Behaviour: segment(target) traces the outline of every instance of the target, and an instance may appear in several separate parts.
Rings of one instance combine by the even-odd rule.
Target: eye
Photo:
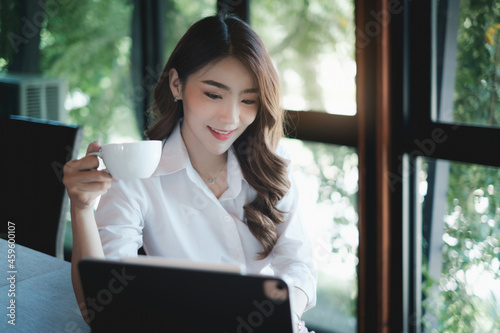
[[[205,95],[211,99],[215,100],[217,99],[221,99],[222,97],[220,95],[206,92]]]
[[[256,104],[256,100],[253,100],[245,99],[241,101],[243,104],[252,105]]]

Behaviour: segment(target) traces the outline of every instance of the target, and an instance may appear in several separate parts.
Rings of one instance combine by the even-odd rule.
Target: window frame
[[[420,332],[420,317],[421,281],[418,220],[416,168],[418,158],[423,157],[500,167],[500,162],[486,145],[480,145],[478,141],[495,142],[500,141],[500,128],[446,123],[432,120],[436,110],[435,82],[436,60],[434,34],[436,27],[433,18],[436,2],[431,0],[355,0],[355,9],[357,52],[357,115],[343,116],[311,111],[289,111],[287,127],[292,138],[357,147],[359,159],[359,179],[358,224],[360,239],[358,253],[358,332],[374,331],[379,332]],[[217,0],[217,9],[234,12],[248,20],[251,0]],[[437,138],[431,149],[422,150],[422,140]],[[367,44],[366,33],[370,26],[378,31],[371,33]]]
[[[407,125],[403,134],[406,138],[403,152],[406,157],[402,166],[410,172],[404,183],[404,205],[406,209],[403,215],[405,226],[405,259],[407,263],[404,268],[408,283],[405,292],[405,302],[407,306],[406,316],[413,316],[412,322],[407,322],[404,328],[409,332],[421,332],[422,300],[421,243],[418,238],[422,231],[416,196],[418,185],[416,177],[418,158],[423,157],[446,162],[460,162],[477,164],[487,166],[500,167],[500,161],[486,144],[482,146],[481,142],[498,142],[500,138],[500,128],[445,122],[439,115],[438,103],[440,90],[437,80],[438,64],[443,63],[443,47],[437,39],[438,30],[437,15],[437,2],[432,0],[412,1],[407,0],[405,4],[408,13],[404,23],[404,37],[401,41],[405,47],[401,56],[407,68],[400,80],[406,82],[404,108],[402,123]],[[427,149],[423,149],[422,142],[429,139]],[[441,0],[441,5],[446,5],[447,0]],[[439,17],[440,21],[447,18]]]
[[[358,332],[377,331],[386,331],[389,325],[397,330],[402,327],[402,280],[401,257],[392,253],[390,247],[402,247],[401,232],[391,230],[391,219],[395,212],[401,212],[398,208],[391,210],[390,204],[397,195],[397,191],[390,192],[384,177],[391,169],[390,151],[392,134],[391,127],[391,98],[390,83],[392,79],[390,69],[390,32],[388,24],[382,24],[372,16],[372,12],[388,11],[388,3],[384,1],[355,0],[355,27],[365,27],[374,22],[378,22],[379,33],[366,45],[356,47],[357,75],[356,79],[357,87],[356,97],[358,110],[355,116],[346,116],[308,111],[289,111],[286,127],[291,138],[343,145],[357,148],[359,160],[358,225],[360,238],[358,252]],[[233,10],[246,18],[250,17],[248,0],[235,2],[230,0],[218,0],[218,9]],[[361,29],[357,28],[356,39],[358,44]]]

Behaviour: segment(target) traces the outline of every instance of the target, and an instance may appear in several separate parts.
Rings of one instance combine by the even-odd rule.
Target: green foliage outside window
[[[290,153],[297,186],[300,190],[300,201],[304,220],[312,243],[313,255],[318,271],[317,306],[306,312],[303,317],[308,325],[327,332],[350,333],[356,332],[357,320],[357,298],[358,294],[356,269],[358,261],[357,257],[359,240],[357,224],[358,220],[357,209],[358,179],[358,156],[354,148],[317,142],[310,142],[293,139],[283,139],[282,144]]]
[[[500,126],[500,71],[500,2],[489,0],[460,0],[460,14],[457,41],[459,46],[457,52],[457,67],[455,89],[454,121],[461,123]]]
[[[355,57],[354,0],[275,1],[271,0],[252,0],[250,4],[251,24],[263,40],[279,73],[283,90],[283,106],[288,109],[306,111],[310,110],[353,115],[355,111]],[[308,227],[318,268],[318,281],[317,306],[304,314],[306,323],[326,332],[355,332],[357,324],[357,258],[359,237],[357,226],[358,218],[357,214],[358,162],[355,148],[295,140],[283,140],[289,151],[297,154],[291,158],[297,173],[296,180],[301,191],[301,202],[305,204],[305,222]]]
[[[125,139],[140,139],[133,108],[134,90],[130,69],[131,63],[133,2],[122,0],[77,0],[71,1],[62,1],[54,14],[48,16],[41,30],[40,43],[40,66],[43,76],[67,78],[69,86],[68,110],[70,122],[84,126],[84,135],[80,153],[81,157],[91,141],[98,140],[102,143]],[[314,66],[320,61],[319,54],[338,52],[349,58],[353,63],[354,49],[353,3],[349,0],[335,1],[252,1],[252,23],[264,40],[278,67],[282,80],[286,81],[285,70],[294,70],[301,81],[305,82],[303,94],[311,101],[310,109],[323,110],[321,85],[318,79],[318,69]],[[344,147],[334,147],[324,144],[304,144],[305,149],[311,152],[310,164],[301,170],[317,181],[317,204],[330,212],[330,235],[322,246],[322,259],[331,260],[330,254],[350,267],[355,277],[340,281],[327,274],[323,276],[319,294],[321,305],[309,314],[309,320],[328,329],[335,328],[342,332],[354,332],[356,324],[356,310],[357,288],[355,274],[357,259],[357,226],[356,203],[357,179],[357,158],[354,150]],[[191,1],[165,0],[164,5],[164,54],[166,59],[179,39],[193,22],[202,17],[216,12],[216,2],[212,0]],[[8,16],[14,22],[13,2],[7,6],[1,2],[3,30],[0,34],[0,46],[9,48],[9,44],[5,37],[11,27]],[[15,54],[1,52],[0,57],[0,70],[6,71],[9,61]],[[345,240],[346,231],[351,234],[350,241]],[[288,35],[272,35],[278,30]],[[67,245],[72,246],[69,232]],[[355,100],[354,93],[346,98]],[[335,97],[343,93],[334,90]],[[333,270],[341,270],[336,266],[331,264]],[[346,179],[345,174],[350,174],[351,179]],[[284,22],[284,26],[275,23]]]
[[[67,78],[72,99],[85,99],[81,101],[76,100],[69,106],[70,121],[84,126],[84,140],[82,146],[83,151],[92,140],[99,140],[102,144],[111,141],[113,133],[121,133],[121,137],[140,138],[135,122],[131,97],[132,86],[130,76],[130,48],[132,42],[130,38],[132,7],[129,1],[95,1],[86,0],[69,2],[59,7],[59,13],[50,18],[41,33],[41,70],[44,75]]]
[[[352,115],[356,113],[354,75],[355,77],[355,40],[354,1],[350,0],[273,1],[269,0],[251,0],[251,23],[264,42],[279,72],[283,88],[284,102],[284,107],[291,110],[303,110],[325,111],[332,113]]]
[[[133,111],[133,88],[131,80],[130,67],[132,1],[114,0],[79,0],[63,2],[42,28],[40,44],[42,73],[48,76],[67,78],[73,102],[69,104],[70,122],[85,126],[83,149],[94,139],[105,143],[118,137],[140,138]],[[438,285],[441,290],[436,311],[439,325],[436,329],[440,332],[493,332],[500,330],[500,294],[483,299],[472,293],[464,278],[470,269],[482,269],[499,282],[500,196],[499,169],[460,164],[451,164],[447,212],[444,231],[448,240],[443,247],[443,274],[439,282],[428,280],[428,288]],[[252,23],[263,38],[278,66],[285,69],[294,68],[304,84],[304,94],[310,101],[310,108],[321,111],[324,107],[314,65],[318,54],[327,51],[339,51],[354,57],[354,47],[345,40],[345,34],[354,31],[348,16],[352,8],[339,6],[336,1],[274,1],[254,0],[252,6]],[[500,2],[487,0],[462,0],[458,40],[459,44],[455,96],[454,122],[488,125],[498,125],[500,121],[499,85],[500,65]],[[352,174],[357,167],[355,152],[343,149],[319,144],[309,147],[317,169],[300,166],[305,173],[315,174],[319,180],[317,203],[321,205],[327,202],[356,208],[356,196],[344,182],[343,172],[348,171]],[[165,0],[165,57],[169,55],[178,39],[192,22],[201,17],[216,12],[215,0],[189,1]],[[342,288],[322,289],[319,297],[336,306],[347,317],[355,318],[357,290],[354,281],[340,292]],[[356,244],[346,242],[342,234],[342,226],[356,225],[357,217],[339,214],[332,218],[331,250],[333,254],[356,255]],[[5,71],[13,54],[6,36],[13,2],[3,1],[0,4],[1,36],[0,71]],[[326,319],[330,312],[326,311],[322,316]],[[286,79],[281,69],[282,81]],[[276,43],[266,41],[275,39]]]
[[[76,1],[63,1],[48,14],[36,4],[35,11],[44,12],[46,18],[40,33],[40,69],[43,76],[66,78],[69,86],[69,97],[66,104],[69,114],[69,123],[84,125],[84,134],[80,155],[84,153],[89,143],[95,140],[105,143],[121,140],[140,140],[141,136],[135,119],[134,98],[137,89],[134,90],[130,69],[132,40],[131,36],[133,7],[133,1],[115,0],[80,0]],[[194,21],[204,15],[212,14],[216,11],[215,0],[189,1],[170,0],[165,2],[165,42],[166,56],[170,53],[180,37]],[[16,55],[8,38],[8,34],[16,24],[22,24],[14,10],[14,2],[6,3],[2,2],[0,9],[3,30],[0,31],[0,71],[7,71],[9,60]]]
[[[497,168],[457,163],[451,163],[447,199],[448,204],[444,221],[442,256],[442,273],[438,281],[430,279],[425,265],[426,284],[423,289],[425,296],[424,309],[437,319],[437,328],[424,318],[424,325],[432,332],[498,332],[500,328],[500,223],[500,170]],[[439,293],[432,292],[438,287]]]
[[[457,163],[450,163],[446,213],[444,217],[442,256],[442,273],[438,281],[429,277],[427,258],[424,258],[424,311],[436,319],[435,324],[424,315],[423,324],[429,332],[500,332],[500,181],[500,172],[499,168]],[[460,14],[457,40],[458,44],[454,104],[454,121],[460,123],[498,126],[500,119],[500,89],[498,84],[500,73],[500,5],[499,1],[481,0],[461,0],[460,5]]]

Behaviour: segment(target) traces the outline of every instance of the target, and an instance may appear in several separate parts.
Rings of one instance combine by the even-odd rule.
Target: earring
[[[174,102],[178,102],[179,100],[178,96],[175,96],[174,98]]]

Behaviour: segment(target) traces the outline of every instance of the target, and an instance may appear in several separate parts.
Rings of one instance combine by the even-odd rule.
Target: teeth
[[[226,135],[230,133],[232,131],[223,131],[217,130],[213,128],[212,129],[213,131],[219,134],[221,134]]]

